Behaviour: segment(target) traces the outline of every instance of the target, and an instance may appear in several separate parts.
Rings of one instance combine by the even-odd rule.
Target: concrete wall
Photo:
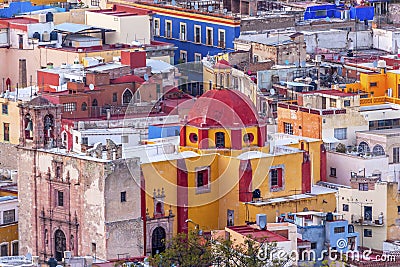
[[[269,17],[257,17],[245,18],[241,20],[241,32],[252,31],[262,32],[266,30],[270,30],[290,28],[295,26],[295,16],[282,15],[281,16]]]
[[[370,157],[366,158],[362,157],[354,156],[350,154],[340,153],[332,151],[327,151],[327,181],[333,183],[350,186],[350,182],[351,172],[356,172],[360,175],[359,170],[365,170],[366,176],[370,176],[374,173],[382,173],[382,179],[386,180],[388,173],[388,157],[384,156]],[[336,176],[330,176],[330,168],[336,168]]]
[[[381,29],[373,29],[373,47],[377,49],[385,51],[391,53],[397,53],[397,52],[400,47],[400,31],[396,31]]]

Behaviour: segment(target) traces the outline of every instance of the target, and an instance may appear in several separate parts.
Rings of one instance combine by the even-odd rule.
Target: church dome
[[[190,111],[188,115],[188,125],[199,127],[211,127],[234,128],[242,128],[252,126],[257,126],[259,123],[259,118],[255,106],[247,96],[236,90],[220,89],[222,90],[210,90],[208,91],[198,98]]]

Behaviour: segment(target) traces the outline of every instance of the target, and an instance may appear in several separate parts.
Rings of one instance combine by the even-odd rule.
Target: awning
[[[336,143],[340,141],[334,137],[325,137],[322,139],[324,143]]]

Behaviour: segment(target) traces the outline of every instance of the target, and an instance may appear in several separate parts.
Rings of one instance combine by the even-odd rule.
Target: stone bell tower
[[[61,145],[61,138],[60,134],[61,124],[61,106],[52,103],[44,97],[40,96],[28,102],[20,104],[20,145],[25,147],[37,149],[42,148],[48,149],[58,147]]]

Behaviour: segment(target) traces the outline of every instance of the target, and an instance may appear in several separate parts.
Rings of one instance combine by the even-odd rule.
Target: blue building
[[[301,240],[310,242],[310,248],[315,253],[316,259],[320,258],[324,251],[334,250],[345,253],[350,250],[353,251],[357,251],[359,243],[359,233],[354,232],[354,226],[348,223],[348,221],[342,219],[342,215],[335,213],[328,213],[313,211],[303,211],[305,212],[291,213],[280,216],[284,220],[296,224],[298,233],[301,237]],[[317,260],[314,266],[320,266],[322,261],[321,260]],[[301,260],[301,250],[299,251],[300,258]],[[305,261],[308,259],[302,259]]]
[[[315,5],[309,6],[305,9],[304,16],[304,20],[322,19],[339,18],[344,19],[348,19],[364,21],[370,21],[374,19],[374,6],[363,6],[359,5],[350,7],[350,8],[346,7],[342,4],[338,5],[332,4],[317,4]]]
[[[176,124],[172,124],[166,125],[163,124],[159,125],[153,125],[149,126],[148,133],[148,139],[164,138],[169,137],[175,136],[179,136],[180,130],[180,125]]]
[[[233,42],[240,34],[240,19],[235,17],[209,12],[202,12],[197,10],[165,5],[142,3],[135,3],[134,6],[150,10],[154,12],[153,19],[153,34],[154,40],[171,43],[177,47],[174,58],[175,64],[196,61],[201,61],[202,58],[208,55],[212,56],[221,53],[230,52],[234,51]]]

